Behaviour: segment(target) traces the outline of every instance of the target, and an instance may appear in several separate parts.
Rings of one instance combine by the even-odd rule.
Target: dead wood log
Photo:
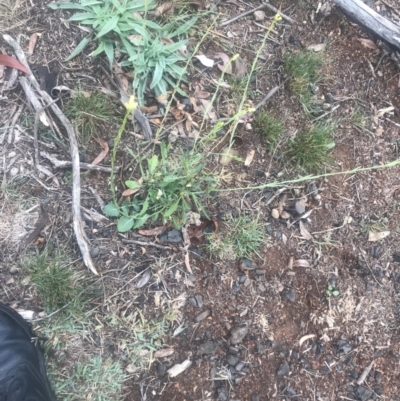
[[[361,26],[374,34],[392,46],[396,51],[400,52],[400,26],[392,21],[384,17],[369,7],[361,0],[333,0],[351,19]]]

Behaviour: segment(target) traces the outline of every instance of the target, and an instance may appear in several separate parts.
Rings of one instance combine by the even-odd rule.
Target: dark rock
[[[227,363],[231,366],[236,366],[238,364],[239,360],[240,359],[236,356],[232,355],[228,355],[227,360],[226,358]]]
[[[100,254],[100,249],[97,247],[95,247],[90,250],[90,256],[93,258],[97,258]]]
[[[248,326],[242,326],[240,327],[235,327],[231,330],[231,334],[229,340],[230,344],[235,345],[236,345],[242,342],[244,338],[247,334],[249,329]]]
[[[393,257],[393,261],[396,262],[398,262],[399,264],[400,260],[400,252],[395,252],[397,253],[394,253]]]
[[[286,390],[285,395],[289,397],[295,397],[296,395],[296,393],[294,389],[289,386]]]
[[[378,396],[382,396],[384,394],[383,390],[380,386],[376,386],[374,387],[374,391]]]
[[[272,191],[268,190],[267,190],[263,192],[263,198],[264,200],[268,200],[275,194]]]
[[[276,231],[274,234],[275,238],[279,240],[282,238],[282,232],[280,231]],[[284,221],[285,223],[286,225],[286,221]]]
[[[375,379],[376,383],[380,384],[382,381],[382,376],[380,372],[379,371],[375,371]]]
[[[317,195],[318,193],[318,188],[314,182],[310,182],[312,183],[308,184],[308,192],[313,196]]]
[[[219,345],[220,345],[218,341],[208,341],[200,345],[196,353],[197,356],[207,355],[210,355],[214,353],[219,347]]]
[[[291,356],[292,358],[297,360],[298,358],[299,360],[299,352],[297,350],[293,350],[291,354]]]
[[[234,355],[238,355],[240,350],[236,347],[229,346],[231,347],[228,348],[229,352],[230,353]]]
[[[341,353],[347,354],[348,353],[352,350],[352,348],[348,342],[342,339],[338,340],[334,348],[335,354],[337,355]]]
[[[251,401],[260,401],[260,399],[258,395],[252,395]]]
[[[266,230],[267,234],[272,235],[273,233],[273,228],[272,224],[267,224],[266,226]]]
[[[281,295],[282,299],[287,300],[291,302],[294,302],[296,299],[296,293],[294,289],[292,288],[288,288],[290,289],[283,290],[281,293]]]
[[[226,388],[224,387],[222,387],[217,389],[217,400],[220,401],[227,401],[228,399],[228,393]]]
[[[358,386],[356,390],[355,389],[355,394],[358,398],[361,401],[365,401],[369,400],[372,396],[373,394],[373,392],[363,386]]]
[[[256,170],[255,173],[255,177],[258,178],[263,178],[265,177],[265,173],[264,172],[260,170]]]
[[[244,368],[244,363],[240,362],[235,366],[235,370],[239,372]]]
[[[325,101],[330,104],[333,104],[334,103],[334,99],[331,93],[329,93],[329,92],[325,94]]]
[[[373,247],[371,251],[371,255],[376,259],[379,259],[380,255],[381,247],[377,245],[378,246]]]
[[[337,88],[340,89],[344,89],[345,86],[343,80],[339,77],[336,78]]]
[[[209,310],[207,310],[203,312],[196,316],[194,320],[196,321],[194,322],[199,322],[203,320],[209,316],[211,315],[211,311]]]
[[[163,233],[158,237],[160,242],[179,243],[183,242],[182,241],[182,239],[181,232],[175,229],[170,229],[172,230],[166,231]]]
[[[189,302],[190,302],[192,306],[200,308],[203,306],[203,302],[202,297],[201,295],[196,295],[194,296],[189,298]]]
[[[280,366],[278,372],[277,371],[278,376],[284,376],[288,375],[290,371],[290,367],[287,361],[284,361]]]
[[[253,261],[252,260],[247,258],[243,258],[241,262],[241,268],[244,270],[254,270],[258,268],[257,264]]]
[[[164,377],[167,373],[167,369],[166,366],[162,363],[158,363],[157,366],[157,374],[162,377],[163,375]]]
[[[114,140],[112,139],[108,141],[107,142],[109,149],[113,149],[114,145]]]
[[[300,45],[300,41],[292,35],[290,35],[289,38],[289,44],[293,45],[294,46],[298,46]]]

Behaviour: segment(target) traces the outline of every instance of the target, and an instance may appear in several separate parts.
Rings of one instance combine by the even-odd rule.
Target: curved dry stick
[[[41,90],[40,86],[31,71],[25,55],[23,51],[16,41],[11,36],[4,34],[3,37],[6,42],[13,48],[18,59],[30,71],[30,75],[27,76],[35,90],[40,94],[49,107],[66,129],[69,138],[73,177],[72,196],[73,226],[77,242],[81,252],[85,264],[96,276],[98,273],[91,258],[90,253],[89,246],[85,238],[86,236],[83,227],[81,216],[81,206],[80,197],[81,193],[80,178],[80,165],[78,145],[75,133],[73,127],[67,117],[62,112],[47,92]]]

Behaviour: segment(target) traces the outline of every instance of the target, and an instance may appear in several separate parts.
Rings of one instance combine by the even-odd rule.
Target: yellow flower
[[[131,95],[128,102],[124,104],[128,112],[132,111],[133,110],[137,107],[137,102],[135,100],[135,96],[133,95]]]

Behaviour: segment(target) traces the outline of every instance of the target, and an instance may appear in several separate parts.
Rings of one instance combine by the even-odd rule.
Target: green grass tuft
[[[96,92],[87,97],[84,93],[78,92],[77,96],[69,101],[67,105],[66,114],[73,122],[77,132],[78,138],[81,144],[85,144],[91,137],[98,137],[97,132],[104,130],[104,124],[110,122],[113,118],[114,113],[109,99],[100,93]]]
[[[222,260],[234,260],[246,257],[251,257],[258,252],[259,247],[265,242],[265,237],[263,224],[258,219],[252,220],[245,216],[243,216],[236,219],[232,219],[226,223],[226,232],[222,233],[211,233],[208,238],[209,242],[207,248],[210,253]]]
[[[289,87],[293,94],[295,94],[299,99],[302,102],[307,106],[310,102],[312,98],[312,94],[310,90],[310,84],[315,83],[319,78],[319,72],[323,64],[323,53],[317,53],[309,51],[304,51],[296,54],[290,53],[286,54],[284,61],[284,67],[287,74],[290,79]]]
[[[295,138],[289,142],[289,155],[294,162],[308,172],[319,171],[324,167],[324,165],[332,160],[329,154],[329,150],[335,146],[332,137],[333,132],[335,128],[334,124],[324,123],[315,124],[309,131],[303,131]]]
[[[54,389],[59,398],[66,401],[86,400],[89,401],[123,401],[123,385],[128,376],[121,367],[120,363],[112,361],[111,359],[98,356],[85,363],[80,361],[74,366],[72,374],[63,374],[51,364],[49,368],[49,378],[54,385]]]
[[[51,256],[46,252],[30,260],[26,264],[26,271],[28,275],[26,282],[30,285],[32,285],[39,295],[46,311],[50,312],[66,306],[68,304],[68,309],[71,311],[81,310],[84,304],[83,289],[79,275],[63,265],[63,260],[65,260],[65,255],[59,253],[53,256]]]
[[[253,123],[256,133],[260,135],[265,141],[269,150],[271,150],[278,144],[279,140],[284,128],[282,122],[274,117],[266,111],[262,111],[257,114],[255,118]]]

